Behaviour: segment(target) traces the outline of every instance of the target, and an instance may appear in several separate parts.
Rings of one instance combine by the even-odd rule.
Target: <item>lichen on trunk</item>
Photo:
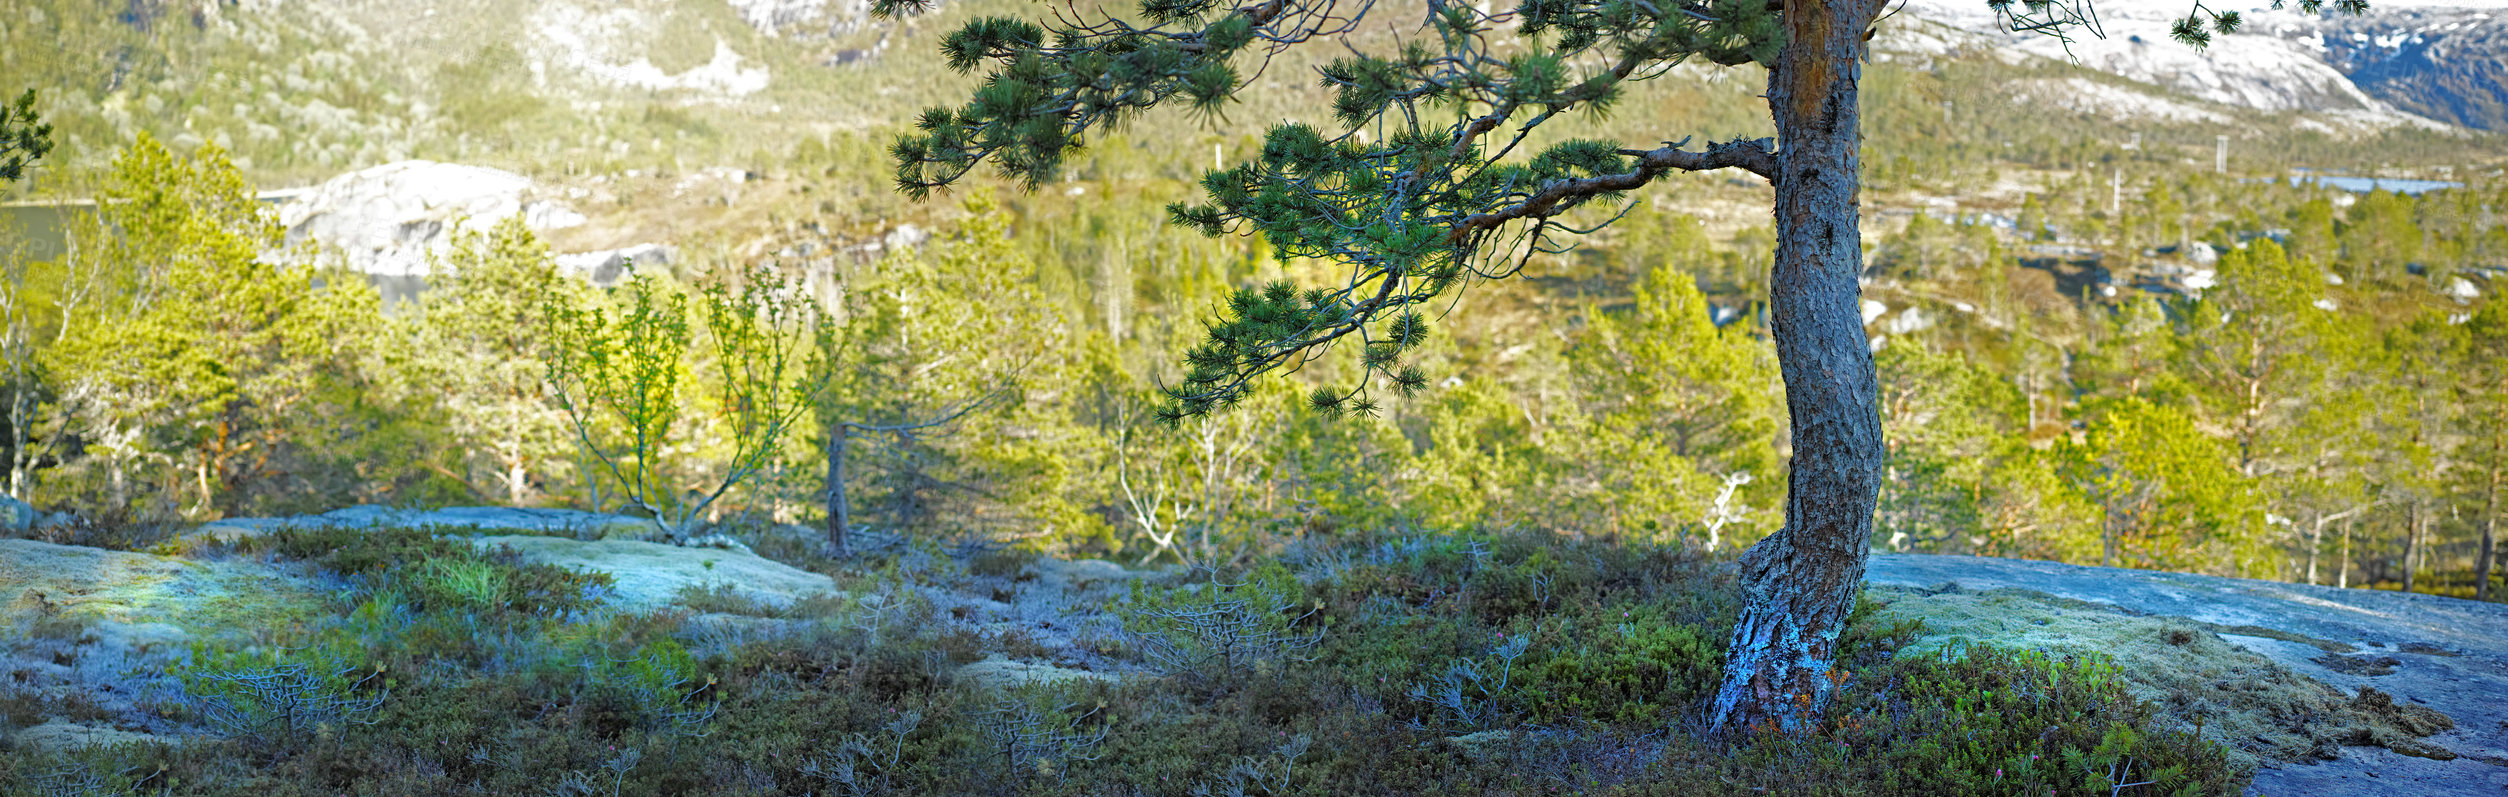
[[[1770,293],[1771,327],[1786,387],[1794,443],[1785,526],[1752,547],[1742,558],[1743,608],[1727,653],[1725,677],[1709,708],[1710,727],[1717,731],[1760,728],[1796,730],[1816,721],[1841,679],[1832,674],[1833,647],[1859,589],[1878,492],[1883,453],[1874,366],[1859,314],[1862,253],[1859,227],[1860,137],[1857,80],[1875,7],[1870,0],[1818,0],[1789,4],[1784,15],[1790,37],[1769,76],[1769,104],[1779,134],[1774,192],[1778,241]]]

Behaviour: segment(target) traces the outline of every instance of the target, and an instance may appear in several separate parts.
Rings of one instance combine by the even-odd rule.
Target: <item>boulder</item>
[[[34,527],[38,518],[38,513],[31,505],[5,494],[0,494],[0,533],[22,532]]]
[[[221,541],[260,535],[281,528],[412,528],[491,532],[527,532],[585,538],[644,535],[655,528],[650,521],[629,516],[573,510],[499,507],[454,507],[429,510],[406,510],[374,505],[360,505],[315,515],[268,518],[234,518],[209,522],[193,532]]]
[[[21,730],[7,737],[8,747],[25,752],[67,752],[81,749],[135,743],[180,744],[182,740],[178,737],[126,731],[104,726],[94,726],[55,719],[43,724]]]
[[[391,163],[338,176],[283,203],[277,211],[289,248],[310,241],[341,252],[352,269],[368,274],[393,277],[424,276],[430,272],[429,255],[448,242],[453,231],[466,227],[482,230],[519,213],[536,230],[552,230],[581,225],[585,217],[555,201],[535,199],[533,181],[516,173],[485,167],[412,160]]]
[[[1527,751],[1543,745],[1554,744],[1571,737],[1566,733],[1557,731],[1535,730],[1522,731],[1505,729],[1498,729],[1446,737],[1467,758],[1477,761],[1484,761],[1499,758],[1510,753]]]
[[[1011,660],[998,654],[983,660],[965,665],[956,670],[954,676],[957,682],[983,689],[1004,689],[1036,684],[1047,684],[1081,680],[1112,681],[1119,680],[1116,675],[1062,667],[1049,664]]]
[[[556,255],[554,260],[564,272],[586,279],[596,285],[607,286],[614,284],[625,272],[630,264],[647,267],[665,265],[672,262],[673,249],[661,244],[645,243],[618,249]]]
[[[1030,566],[1035,571],[1041,589],[1077,596],[1096,590],[1128,589],[1127,582],[1144,577],[1147,573],[1128,570],[1119,564],[1099,559],[1066,560],[1047,556],[1037,558]]]
[[[873,3],[868,0],[728,0],[728,4],[736,15],[766,35],[800,39],[833,37],[855,33],[874,25],[897,25],[897,20],[883,20],[872,12]],[[943,0],[934,0],[928,4],[931,8],[943,5]]]
[[[479,536],[471,540],[480,547],[511,546],[527,561],[608,573],[616,582],[610,605],[627,611],[652,611],[670,606],[683,588],[726,587],[754,601],[780,609],[805,596],[837,590],[834,579],[740,551],[686,547],[616,539],[589,542],[550,536]]]
[[[747,555],[755,555],[750,547],[737,539],[721,534],[709,534],[690,539],[683,543],[683,547],[717,549],[731,551]]]

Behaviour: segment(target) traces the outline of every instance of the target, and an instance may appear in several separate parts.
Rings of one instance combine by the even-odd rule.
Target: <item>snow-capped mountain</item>
[[[2331,114],[2370,126],[2450,124],[2482,129],[2508,129],[2508,0],[2371,0],[2370,12],[2356,17],[2327,11],[2313,15],[2298,13],[2295,0],[2279,11],[2258,0],[2205,4],[2215,11],[2237,10],[2246,22],[2236,34],[2218,36],[2202,51],[2170,39],[2169,26],[2196,8],[2193,0],[2063,0],[2067,5],[2095,10],[2097,29],[2073,28],[2069,41],[2042,34],[2006,32],[1984,0],[1910,0],[1904,12],[1984,35],[2019,52],[2072,62],[2214,102],[2274,111],[2299,110]]]

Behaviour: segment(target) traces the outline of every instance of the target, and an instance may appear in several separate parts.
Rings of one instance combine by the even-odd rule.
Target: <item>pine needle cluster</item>
[[[1610,141],[1575,139],[1540,148],[1522,147],[1533,128],[1572,110],[1606,114],[1629,82],[1650,78],[1695,56],[1723,65],[1771,61],[1785,39],[1777,8],[1764,0],[1528,0],[1516,8],[1484,11],[1464,3],[1431,3],[1423,37],[1383,53],[1354,52],[1317,70],[1333,97],[1334,130],[1290,121],[1270,128],[1257,158],[1203,177],[1204,202],[1170,205],[1169,222],[1210,235],[1259,233],[1282,259],[1333,262],[1348,276],[1339,286],[1308,287],[1279,283],[1236,291],[1192,348],[1159,416],[1170,423],[1236,404],[1261,374],[1302,366],[1338,341],[1354,339],[1364,373],[1355,384],[1317,389],[1307,403],[1328,414],[1377,412],[1376,387],[1407,395],[1429,383],[1410,357],[1429,336],[1435,308],[1472,280],[1512,277],[1536,254],[1564,251],[1558,235],[1591,232],[1564,221],[1573,210],[1616,205],[1623,193],[1671,169],[1741,165],[1755,146],[1712,164],[1673,145],[1650,153]],[[1279,48],[1348,33],[1374,6],[1367,0],[1270,0],[1232,7],[1210,0],[1142,0],[1132,18],[1059,19],[1049,25],[996,17],[971,21],[941,44],[953,69],[991,71],[963,108],[932,108],[893,146],[899,190],[921,199],[990,160],[1000,175],[1033,187],[1050,179],[1092,133],[1120,125],[1163,103],[1213,119]],[[911,13],[918,4],[900,0],[882,5],[884,13]]]

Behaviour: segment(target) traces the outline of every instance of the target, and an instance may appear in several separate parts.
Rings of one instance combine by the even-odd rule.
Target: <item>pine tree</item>
[[[52,126],[44,122],[34,108],[38,96],[36,90],[29,88],[13,103],[0,103],[0,183],[16,182],[24,178],[25,169],[46,156],[53,147],[50,137]]]
[[[2502,500],[2503,478],[2508,478],[2508,304],[2496,300],[2482,305],[2465,325],[2469,348],[2464,361],[2468,367],[2458,383],[2474,437],[2465,445],[2473,462],[2482,506],[2472,520],[2480,535],[2474,566],[2476,600],[2489,600],[2491,575],[2495,563],[2497,533]]]
[[[548,250],[517,215],[499,222],[485,235],[466,228],[456,232],[448,249],[432,259],[433,288],[426,297],[419,328],[420,352],[439,394],[452,435],[467,453],[488,463],[504,502],[520,507],[533,501],[532,476],[568,449],[564,416],[547,390],[547,368],[542,356],[547,321],[544,297],[582,288],[562,278]]]
[[[1286,281],[1237,291],[1190,352],[1164,415],[1175,421],[1237,404],[1260,375],[1305,364],[1339,341],[1357,347],[1364,374],[1352,383],[1317,389],[1308,401],[1323,412],[1376,412],[1379,387],[1409,395],[1430,381],[1408,358],[1430,336],[1430,314],[1467,282],[1517,275],[1530,260],[1615,217],[1626,193],[1673,173],[1739,168],[1771,182],[1778,235],[1768,308],[1794,432],[1786,524],[1743,556],[1743,607],[1710,716],[1713,728],[1805,727],[1823,711],[1838,682],[1829,670],[1836,638],[1859,589],[1883,458],[1873,365],[1860,320],[1860,69],[1884,3],[1879,0],[1529,0],[1511,11],[1430,0],[1425,35],[1389,53],[1354,52],[1321,68],[1339,133],[1295,121],[1273,126],[1254,160],[1204,176],[1207,203],[1171,205],[1170,221],[1208,233],[1262,233],[1281,258],[1321,261],[1345,270],[1343,284],[1303,289]],[[941,50],[956,70],[993,70],[962,109],[931,108],[893,148],[901,191],[920,198],[990,161],[1002,175],[1036,187],[1095,134],[1167,103],[1213,118],[1248,84],[1239,63],[1358,30],[1375,4],[1312,0],[1258,0],[1234,7],[1212,0],[1142,0],[1139,18],[1065,17],[1051,29],[1020,19],[981,17],[944,39]],[[1692,150],[1687,137],[1649,150],[1580,137],[1526,149],[1534,130],[1571,113],[1605,113],[1638,83],[1688,60],[1765,66],[1774,139],[1720,141]],[[2060,32],[2083,24],[2081,4],[1988,2],[2014,28]],[[2173,33],[2197,46],[2240,24],[2234,11],[2214,15],[2199,6]],[[929,0],[877,0],[882,14],[922,10]]]
[[[1595,474],[1607,488],[1602,499],[1629,525],[1669,530],[1694,524],[1709,527],[1709,547],[1721,546],[1726,535],[1743,530],[1726,526],[1751,508],[1753,494],[1732,495],[1748,483],[1772,484],[1781,473],[1774,445],[1781,412],[1775,389],[1780,377],[1767,342],[1750,337],[1740,325],[1720,329],[1711,322],[1707,301],[1687,275],[1665,267],[1651,270],[1635,288],[1635,306],[1625,315],[1592,314],[1586,334],[1568,353],[1572,371],[1579,375],[1595,423],[1586,440],[1598,455],[1584,459],[1597,469],[1619,472]]]
[[[9,400],[5,417],[0,419],[6,426],[7,472],[0,491],[15,496],[27,495],[33,458],[28,450],[38,390],[33,369],[33,340],[32,297],[28,289],[28,259],[12,247],[0,253],[0,310],[0,358],[5,358],[7,369],[5,389]],[[0,186],[22,180],[25,169],[51,151],[50,128],[33,109],[37,94],[30,88],[14,105],[0,104]]]
[[[825,498],[830,546],[845,552],[853,523],[850,485],[859,479],[856,440],[879,445],[870,461],[884,477],[890,519],[900,527],[916,525],[932,514],[929,504],[941,492],[1002,493],[994,488],[964,490],[980,481],[1017,482],[1010,472],[1028,469],[1008,445],[978,453],[936,445],[933,438],[963,432],[978,423],[1000,424],[1025,403],[1018,388],[1030,368],[1059,343],[1061,330],[1046,325],[1032,291],[1036,266],[1011,242],[1001,206],[980,195],[964,203],[968,218],[927,253],[895,253],[849,281],[845,291],[842,327],[821,357],[829,388],[815,408],[825,435]],[[953,301],[951,297],[984,297],[980,302]]]
[[[209,144],[190,157],[178,156],[145,132],[111,165],[93,218],[80,221],[82,246],[70,254],[73,290],[64,291],[61,340],[48,354],[66,386],[65,411],[113,472],[108,504],[122,503],[121,467],[150,459],[178,469],[195,500],[190,512],[233,511],[250,499],[294,491],[303,500],[318,500],[320,491],[290,459],[323,458],[304,444],[328,435],[295,435],[297,423],[343,420],[326,405],[356,402],[365,344],[381,323],[378,299],[363,281],[265,262],[259,254],[280,244],[282,232],[219,149]]]

